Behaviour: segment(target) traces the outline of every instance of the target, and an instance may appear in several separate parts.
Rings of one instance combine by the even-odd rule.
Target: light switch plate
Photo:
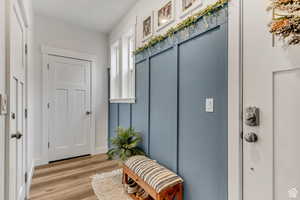
[[[206,112],[210,113],[214,112],[214,99],[212,98],[206,98]]]
[[[7,114],[8,110],[7,110],[8,108],[7,95],[0,94],[0,115],[4,115]]]

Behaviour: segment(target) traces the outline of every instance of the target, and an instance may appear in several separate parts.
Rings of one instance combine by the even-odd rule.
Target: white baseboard
[[[96,147],[93,153],[93,155],[102,154],[107,153],[108,149],[107,147]]]
[[[29,194],[31,185],[32,183],[32,179],[34,174],[35,166],[35,162],[33,161],[32,165],[29,172],[28,173],[27,191],[27,194]]]
[[[42,159],[35,159],[35,167],[44,165],[48,164],[48,162]]]

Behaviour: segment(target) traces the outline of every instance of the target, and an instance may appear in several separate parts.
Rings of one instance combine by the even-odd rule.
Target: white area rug
[[[121,169],[110,172],[96,175],[92,178],[92,185],[93,189],[99,200],[132,200],[125,192],[123,188],[122,181],[122,169]]]

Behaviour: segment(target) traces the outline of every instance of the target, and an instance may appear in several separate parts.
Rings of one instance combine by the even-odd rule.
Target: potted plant
[[[118,127],[116,131],[117,132],[117,136],[111,139],[111,141],[113,148],[110,149],[107,153],[109,159],[118,159],[123,162],[127,160],[129,158],[136,155],[145,155],[144,151],[140,148],[138,146],[142,140],[140,133],[136,132],[133,128],[129,128],[127,129],[120,127]]]

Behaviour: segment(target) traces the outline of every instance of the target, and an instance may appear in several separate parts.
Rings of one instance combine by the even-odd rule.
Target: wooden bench
[[[158,191],[151,186],[144,180],[140,177],[132,170],[125,164],[123,166],[123,184],[128,184],[128,179],[130,178],[133,180],[142,188],[148,193],[150,197],[147,199],[152,200],[150,199],[159,200],[175,200],[173,199],[179,200],[183,200],[183,181],[181,181],[159,191]],[[134,194],[128,194],[130,195],[132,199],[137,200],[142,200]]]

